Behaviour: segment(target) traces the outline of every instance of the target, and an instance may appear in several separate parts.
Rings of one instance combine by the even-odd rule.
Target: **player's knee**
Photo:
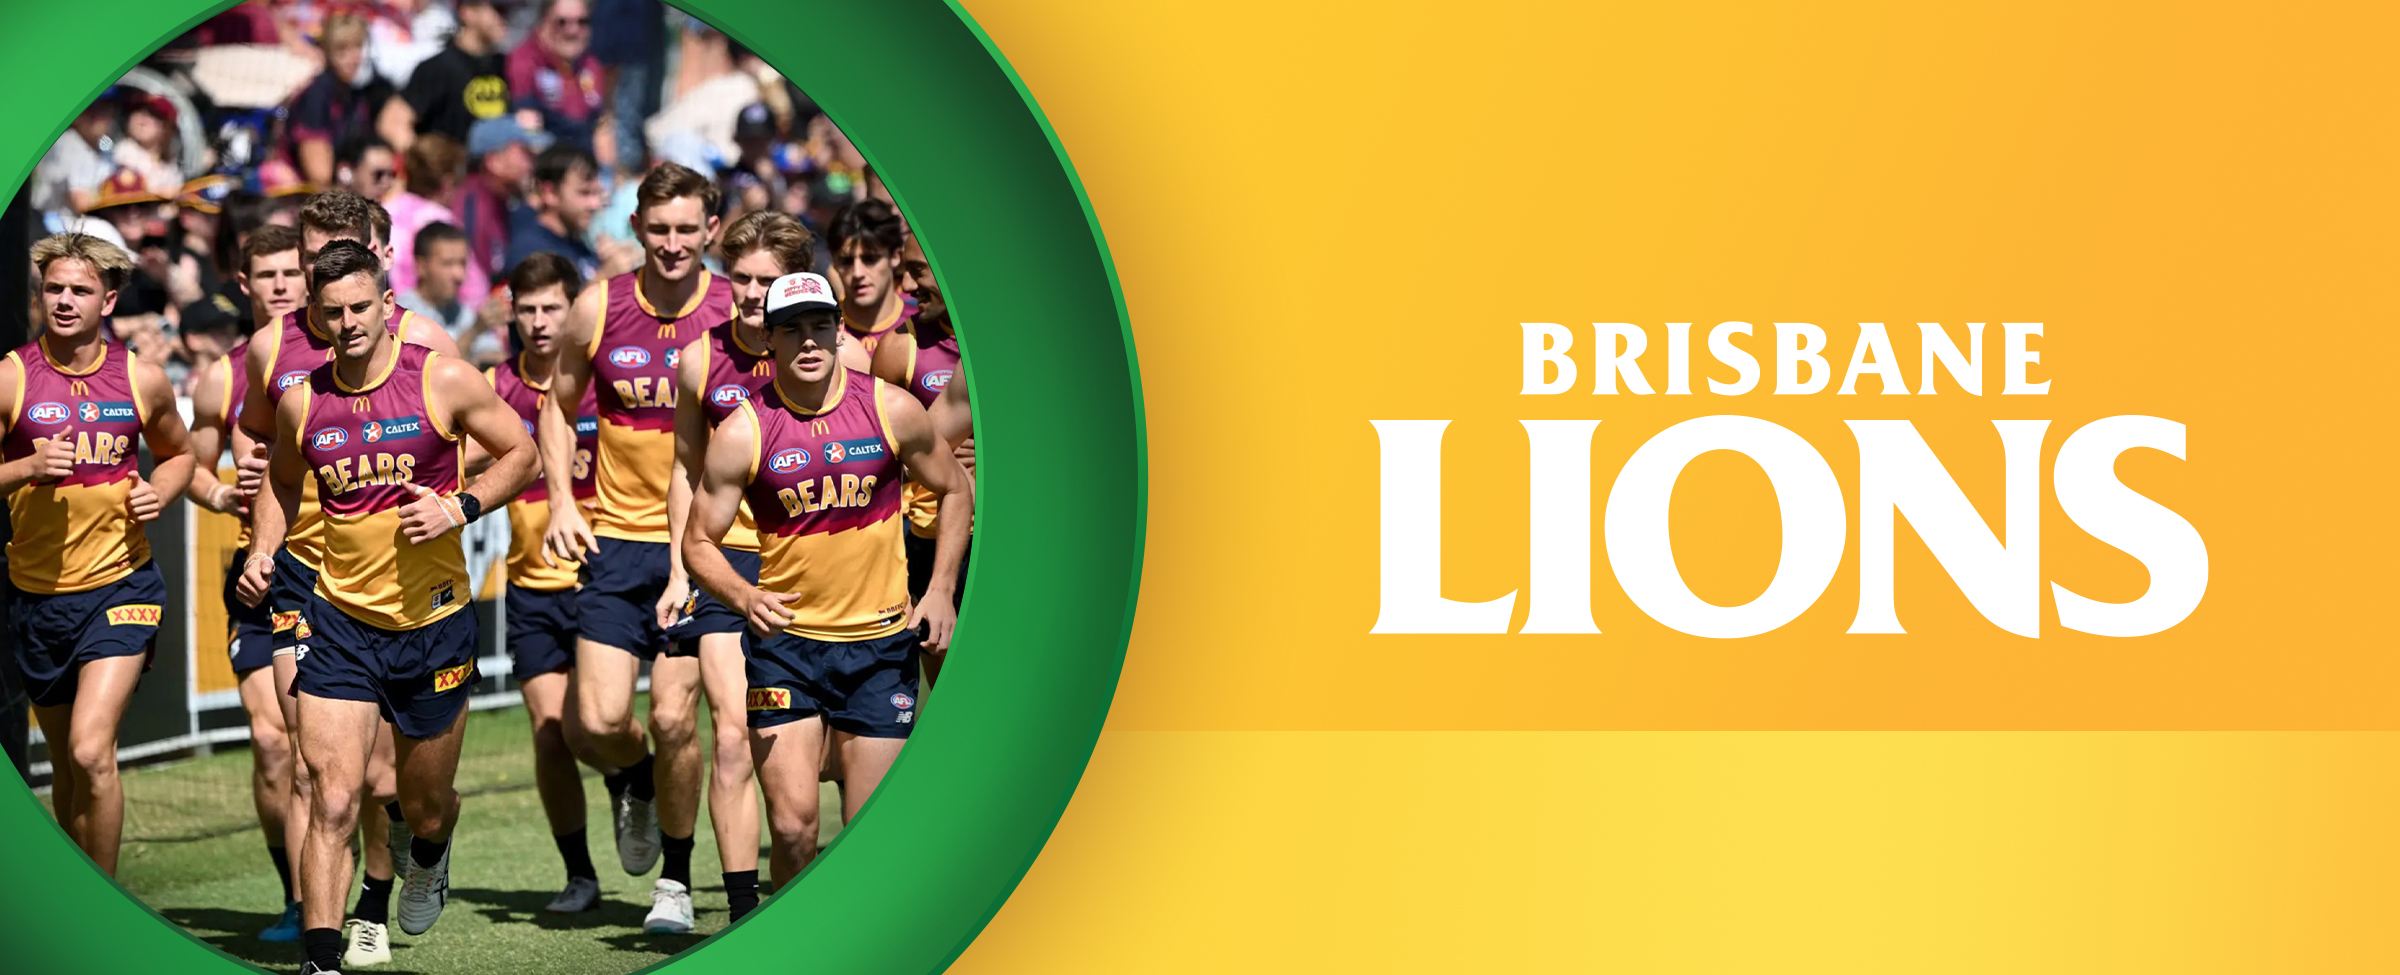
[[[815,803],[788,802],[775,804],[769,811],[770,827],[778,843],[790,844],[814,840],[818,829],[819,815]]]
[[[290,761],[290,740],[280,724],[254,719],[250,724],[252,750],[260,765],[273,765]]]
[[[654,708],[649,717],[648,728],[657,743],[656,748],[661,751],[678,750],[695,742],[694,713],[690,708],[681,706],[664,708]]]
[[[402,797],[403,813],[412,831],[417,835],[438,835],[448,829],[451,812],[456,800],[455,791],[444,789],[435,794]]]
[[[354,825],[361,802],[361,790],[355,787],[329,785],[320,781],[315,784],[311,801],[312,821],[321,829],[338,830],[345,824]]]
[[[114,741],[97,741],[93,742],[77,742],[71,750],[70,759],[79,778],[86,781],[96,781],[115,778],[117,771],[116,749]]]

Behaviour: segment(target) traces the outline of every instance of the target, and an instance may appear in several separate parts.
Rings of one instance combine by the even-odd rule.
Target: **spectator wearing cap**
[[[418,65],[397,97],[386,103],[376,125],[381,136],[404,155],[418,135],[438,132],[464,145],[475,122],[504,115],[510,110],[505,60],[500,50],[508,34],[507,12],[516,3],[491,0],[463,0],[455,6],[458,26],[444,49]]]
[[[376,111],[394,94],[390,84],[382,79],[365,59],[366,21],[355,13],[336,13],[326,18],[318,40],[326,58],[326,68],[295,96],[289,108],[286,153],[305,182],[320,187],[338,185],[336,149],[346,142],[373,135]]]
[[[421,229],[438,222],[458,227],[462,223],[456,212],[463,182],[467,177],[467,156],[464,146],[437,132],[420,136],[407,152],[404,188],[385,205],[393,217],[391,287],[402,294],[416,288],[415,240]],[[490,289],[488,272],[470,258],[461,287],[463,300],[471,305],[480,304]]]
[[[224,294],[212,294],[183,307],[178,325],[173,354],[163,366],[173,383],[182,391],[188,376],[201,373],[210,364],[223,357],[248,334],[249,316]]]
[[[172,102],[160,95],[144,92],[129,97],[125,117],[126,138],[114,144],[113,156],[117,169],[136,172],[151,192],[167,197],[179,192],[184,182],[183,171],[174,161],[176,154],[175,137],[178,114]]]
[[[592,219],[603,203],[596,159],[588,152],[563,142],[543,151],[535,161],[532,188],[527,205],[512,217],[512,234],[504,265],[512,268],[536,253],[552,253],[568,259],[585,281],[599,278],[601,260],[588,241]]]
[[[542,127],[560,139],[590,152],[594,134],[604,115],[602,65],[591,52],[592,26],[591,8],[587,0],[543,0],[531,37],[507,55],[507,75],[511,104],[540,112]]]
[[[477,122],[471,133],[467,149],[476,169],[459,191],[456,208],[462,229],[468,236],[472,261],[493,281],[502,279],[508,266],[503,262],[510,242],[512,213],[524,194],[536,153],[551,147],[553,140],[545,132],[525,130],[513,115],[507,114]]]
[[[114,125],[114,107],[101,101],[86,106],[40,161],[28,188],[28,205],[44,213],[50,232],[66,231],[69,218],[90,211],[104,183],[115,167],[99,146]]]

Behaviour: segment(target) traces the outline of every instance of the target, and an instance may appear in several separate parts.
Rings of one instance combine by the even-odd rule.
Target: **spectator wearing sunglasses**
[[[603,71],[600,62],[590,50],[592,35],[591,9],[587,0],[547,0],[541,5],[531,37],[507,55],[506,72],[512,106],[540,112],[543,130],[564,142],[591,152],[594,134],[604,115]]]

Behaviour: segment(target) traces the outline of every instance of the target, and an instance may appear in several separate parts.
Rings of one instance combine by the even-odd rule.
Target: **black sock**
[[[664,857],[661,879],[674,881],[690,888],[690,863],[696,837],[690,836],[679,838],[661,834]]]
[[[440,860],[447,846],[446,842],[440,843],[412,836],[410,849],[412,859],[420,868],[430,868]]]
[[[633,798],[642,801],[653,801],[655,797],[655,785],[652,755],[646,754],[641,760],[623,771],[626,781],[626,786]]]
[[[569,880],[580,877],[597,880],[597,873],[588,851],[587,830],[579,829],[571,833],[554,835],[554,841],[565,865]]]
[[[303,931],[303,941],[305,958],[319,969],[328,972],[338,971],[344,947],[343,936],[341,930],[329,928],[311,928]]]
[[[389,821],[397,823],[405,823],[405,818],[401,805],[395,800],[387,803],[383,807]]]
[[[738,921],[759,904],[758,871],[754,870],[727,872],[722,875],[732,920]]]
[[[268,845],[267,851],[283,889],[284,901],[287,905],[294,902],[291,880],[290,860],[286,847],[278,845]]]
[[[394,878],[375,878],[367,875],[362,883],[353,916],[360,920],[378,924],[388,924],[389,904],[394,885]]]

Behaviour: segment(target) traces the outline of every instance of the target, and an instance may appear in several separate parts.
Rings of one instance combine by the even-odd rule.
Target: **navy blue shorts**
[[[904,536],[904,550],[908,571],[908,589],[912,602],[921,599],[930,585],[936,548],[936,539],[919,537],[908,531]],[[971,553],[971,538],[962,556],[953,592],[954,609],[963,603],[964,582]]]
[[[291,554],[287,547],[277,549],[269,593],[264,605],[271,609],[271,650],[276,655],[291,653],[311,635],[306,614],[314,595],[319,573]]]
[[[682,619],[667,631],[668,638],[689,647],[677,646],[681,655],[698,655],[698,637],[713,634],[746,632],[748,620],[741,612],[724,604],[694,582],[681,613]],[[757,583],[761,567],[761,557],[758,553],[724,548],[723,553],[736,572],[753,585]]]
[[[232,669],[237,679],[251,672],[271,665],[274,633],[272,603],[265,599],[256,607],[244,604],[238,594],[238,585],[247,557],[246,550],[235,553],[239,557],[227,568],[222,594],[222,600],[229,622],[228,650]]]
[[[412,630],[389,631],[356,620],[318,596],[305,612],[314,634],[300,644],[296,692],[322,698],[377,703],[381,717],[409,739],[425,740],[445,731],[467,703],[476,679],[474,664],[479,634],[475,613],[465,606],[440,620]]]
[[[124,578],[85,592],[50,595],[14,590],[13,655],[31,701],[36,707],[58,707],[74,702],[81,665],[92,660],[150,653],[163,614],[166,593],[162,577],[153,563],[146,561]]]
[[[907,739],[915,721],[917,704],[919,635],[911,630],[880,638],[861,641],[822,641],[783,632],[764,639],[746,633],[747,710],[750,728],[768,728],[822,714],[829,728],[865,737]]]
[[[584,562],[578,575],[582,585],[577,592],[577,612],[582,638],[619,649],[646,660],[659,656],[689,656],[670,643],[656,623],[656,603],[664,590],[670,570],[668,544],[601,537],[597,556]]]
[[[572,589],[536,590],[510,584],[506,587],[505,608],[508,647],[512,657],[512,675],[520,682],[530,677],[572,669],[578,632],[577,591]]]

